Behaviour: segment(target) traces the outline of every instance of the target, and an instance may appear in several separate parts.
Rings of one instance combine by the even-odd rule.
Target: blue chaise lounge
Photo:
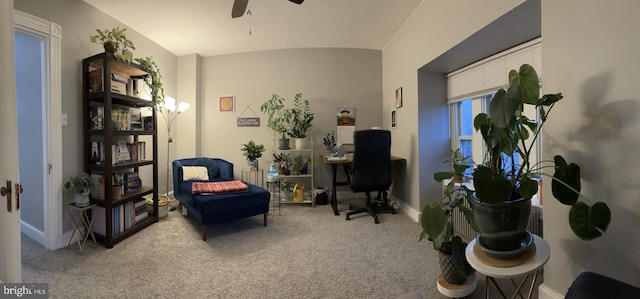
[[[196,182],[221,182],[234,180],[233,164],[225,160],[216,158],[188,158],[172,161],[174,196],[188,212],[202,224],[202,238],[206,242],[206,228],[208,224],[223,223],[260,214],[264,214],[264,226],[267,226],[267,216],[269,208],[270,194],[267,190],[245,182],[249,189],[245,191],[234,191],[222,193],[214,193],[192,194],[192,185]]]

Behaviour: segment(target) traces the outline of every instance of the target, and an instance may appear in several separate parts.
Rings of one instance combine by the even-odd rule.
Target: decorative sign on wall
[[[235,96],[231,95],[227,96],[220,96],[219,99],[219,112],[228,112],[232,113],[235,112]]]
[[[256,113],[251,109],[249,105],[242,111],[242,112],[238,118],[237,119],[237,126],[240,127],[259,127],[260,125],[260,119]],[[255,117],[243,117],[243,116],[247,110],[251,111]]]
[[[241,117],[237,118],[237,126],[240,127],[259,127],[260,125],[260,118],[258,117]]]

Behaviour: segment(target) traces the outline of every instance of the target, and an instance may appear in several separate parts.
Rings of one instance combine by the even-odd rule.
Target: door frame
[[[45,70],[44,78],[46,86],[44,110],[46,115],[45,130],[47,152],[44,171],[49,171],[45,178],[46,190],[45,199],[43,203],[44,219],[44,236],[41,242],[48,250],[54,250],[65,246],[63,239],[63,210],[62,147],[62,102],[61,79],[61,47],[62,29],[60,25],[32,15],[14,9],[14,29],[42,38],[45,44]],[[29,225],[21,222],[22,231],[33,230]]]

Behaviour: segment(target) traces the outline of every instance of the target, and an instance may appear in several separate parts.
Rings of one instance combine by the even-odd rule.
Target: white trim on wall
[[[47,179],[47,193],[44,204],[44,230],[43,245],[51,251],[65,246],[63,239],[63,214],[62,179],[62,115],[61,62],[61,39],[62,29],[60,25],[14,9],[14,25],[21,30],[32,33],[43,38],[47,46],[45,50],[47,75],[45,73],[45,81],[47,85],[46,101],[47,129],[47,145],[48,150],[46,167]],[[23,225],[23,231],[30,231],[29,227]]]

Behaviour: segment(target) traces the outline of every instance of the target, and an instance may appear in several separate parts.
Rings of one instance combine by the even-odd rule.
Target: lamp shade
[[[171,112],[174,112],[176,109],[176,105],[175,107],[176,101],[174,98],[170,97],[165,97],[164,100],[164,105],[167,110]]]
[[[190,106],[190,104],[185,102],[180,102],[178,106],[178,113],[180,113],[186,111]]]

